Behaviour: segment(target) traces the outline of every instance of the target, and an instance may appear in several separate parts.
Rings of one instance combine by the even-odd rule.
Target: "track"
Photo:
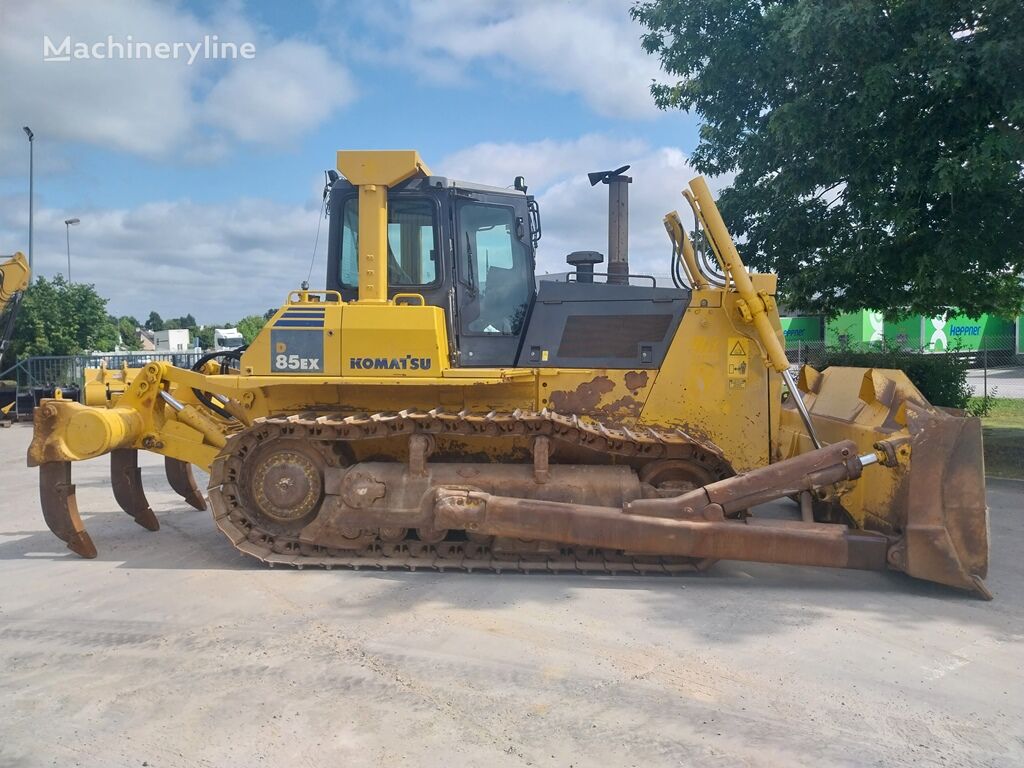
[[[211,468],[209,491],[215,523],[239,551],[272,565],[357,568],[487,571],[673,574],[703,569],[710,563],[689,558],[645,556],[614,550],[561,546],[555,543],[497,541],[454,531],[438,543],[422,540],[412,530],[380,538],[381,530],[358,532],[350,549],[332,549],[300,542],[297,531],[272,531],[246,504],[241,486],[246,476],[246,457],[272,441],[285,439],[313,446],[328,465],[340,466],[356,442],[427,434],[435,438],[520,442],[541,436],[549,438],[553,446],[590,453],[608,461],[629,463],[637,469],[661,460],[679,460],[696,467],[712,481],[734,474],[719,448],[679,430],[613,428],[545,410],[479,413],[434,410],[354,415],[312,412],[262,419],[249,428],[232,435]]]

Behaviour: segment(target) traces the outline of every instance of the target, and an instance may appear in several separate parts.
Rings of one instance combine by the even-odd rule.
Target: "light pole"
[[[70,218],[65,220],[66,230],[67,249],[68,277],[68,283],[71,284],[71,267],[70,244],[70,237],[69,233],[71,225],[77,225],[81,222],[79,218]]]
[[[29,225],[28,260],[30,271],[33,264],[33,214],[34,192],[34,133],[28,126],[24,126],[23,130],[27,136],[30,146],[30,180],[29,203]]]

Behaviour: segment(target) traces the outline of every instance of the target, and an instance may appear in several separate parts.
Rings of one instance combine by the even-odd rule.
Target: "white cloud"
[[[150,203],[129,209],[84,209],[77,211],[82,223],[71,230],[72,279],[95,284],[101,295],[110,299],[109,310],[115,314],[131,314],[143,319],[153,309],[165,317],[192,313],[201,323],[226,322],[282,304],[286,293],[306,279],[319,215],[319,200],[302,205],[284,205],[258,199],[244,199],[213,205],[182,200]],[[34,272],[49,278],[67,270],[64,211],[45,208],[35,212]],[[28,211],[18,199],[0,200],[0,254],[27,250],[22,235]],[[311,283],[323,283],[327,226],[323,227]]]
[[[202,34],[195,19],[167,7],[144,2],[102,14],[84,3],[4,3],[0,28],[0,68],[6,82],[0,107],[0,142],[24,141],[19,125],[30,124],[41,137],[86,142],[141,154],[154,154],[177,142],[192,129],[191,90],[200,70],[175,62],[151,60],[125,61],[78,60],[66,63],[43,62],[43,35],[59,43],[68,34],[73,40],[104,41],[107,35],[132,35],[137,39],[194,39]]]
[[[583,177],[587,172],[614,168],[623,164],[622,158],[640,155],[650,150],[647,144],[639,139],[617,139],[606,135],[590,134],[574,140],[562,141],[548,139],[526,143],[507,142],[503,143],[483,142],[451,154],[443,160],[439,172],[446,176],[501,186],[511,184],[515,176],[523,175],[531,186],[544,188],[559,180],[575,175]]]
[[[374,5],[363,13],[374,36],[372,45],[361,45],[364,55],[403,66],[429,80],[447,82],[473,79],[473,70],[482,66],[504,78],[510,88],[528,90],[541,87],[560,93],[576,93],[599,114],[615,117],[650,117],[658,112],[649,93],[650,82],[660,76],[657,60],[644,52],[640,45],[641,27],[629,18],[629,3],[622,0],[595,0],[585,3],[556,3],[549,0],[520,0],[514,3],[474,0],[452,0],[442,3],[405,0],[387,8]]]
[[[111,0],[99,6],[67,0],[42,3],[4,3],[0,8],[0,67],[5,83],[0,100],[0,173],[20,170],[25,154],[20,126],[30,124],[40,139],[57,145],[57,151],[68,151],[63,142],[75,142],[159,159],[180,153],[194,161],[209,160],[223,154],[235,139],[257,144],[278,143],[301,136],[354,97],[355,90],[347,71],[325,48],[310,43],[270,38],[232,7],[201,20],[179,6],[150,0]],[[176,59],[74,59],[65,63],[43,61],[43,36],[58,44],[68,35],[73,42],[105,43],[110,35],[115,41],[198,43],[207,35],[218,35],[219,42],[254,43],[256,57],[213,60],[199,56],[190,66],[185,55]],[[50,151],[47,162],[59,163]]]
[[[155,202],[128,209],[75,208],[83,223],[71,230],[72,274],[76,281],[94,282],[114,313],[142,316],[154,309],[164,316],[179,316],[190,312],[202,322],[224,322],[280,305],[286,292],[306,280],[317,226],[322,178],[311,174],[309,199],[291,206],[258,199],[243,199],[216,204],[201,204],[185,200]],[[696,173],[679,147],[652,146],[638,139],[619,140],[605,135],[587,135],[576,140],[474,145],[431,164],[436,174],[508,187],[516,174],[523,174],[540,203],[544,234],[538,256],[539,273],[566,271],[565,256],[573,250],[607,251],[607,192],[603,184],[591,188],[586,173],[630,163],[630,259],[633,273],[668,274],[669,243],[662,225],[662,215],[677,208],[689,222],[688,210],[679,192]],[[35,270],[46,277],[66,270],[64,210],[44,208],[35,212]],[[0,254],[25,249],[26,203],[22,196],[0,199]],[[327,226],[323,223],[311,283],[320,286],[324,281]],[[728,179],[711,179],[712,190],[718,190]]]
[[[679,210],[685,223],[691,218],[680,191],[697,175],[681,148],[668,146],[656,147],[638,139],[622,140],[603,135],[590,135],[567,141],[546,140],[528,143],[482,143],[460,151],[432,166],[434,173],[502,186],[510,185],[515,175],[524,175],[532,193],[538,197],[544,234],[538,252],[538,269],[540,273],[566,271],[565,256],[574,250],[596,250],[607,255],[607,188],[603,185],[591,187],[586,173],[630,164],[630,218],[629,255],[633,273],[668,275],[670,246],[661,218],[671,210]],[[713,192],[730,183],[727,177],[708,180]]]
[[[355,86],[347,71],[331,59],[326,50],[320,46],[294,41],[284,41],[263,52],[254,60],[235,67],[213,87],[205,101],[205,118],[212,124],[232,133],[239,140],[252,142],[283,141],[300,134],[324,120],[336,109],[349,103],[355,96]]]

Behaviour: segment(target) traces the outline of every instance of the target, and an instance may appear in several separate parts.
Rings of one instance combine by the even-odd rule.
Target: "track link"
[[[506,552],[496,548],[491,540],[475,541],[456,531],[439,543],[422,542],[411,533],[399,542],[387,542],[377,538],[357,548],[341,550],[301,543],[296,535],[276,533],[262,527],[258,517],[245,508],[240,488],[245,458],[258,447],[278,438],[298,439],[318,447],[328,463],[338,462],[346,446],[359,441],[411,436],[417,433],[439,437],[503,439],[547,437],[555,444],[591,451],[639,466],[657,460],[680,459],[697,464],[715,481],[734,474],[718,447],[680,430],[661,430],[645,427],[615,428],[546,410],[479,413],[464,411],[456,413],[437,410],[363,414],[309,412],[258,419],[254,425],[231,436],[211,467],[209,495],[216,524],[238,550],[270,565],[303,567],[514,572],[671,574],[701,570],[711,563],[694,559],[636,555],[613,550],[554,545],[531,552]]]

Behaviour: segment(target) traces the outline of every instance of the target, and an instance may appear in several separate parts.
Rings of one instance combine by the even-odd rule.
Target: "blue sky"
[[[634,264],[663,274],[668,252],[660,215],[679,204],[678,191],[693,174],[685,158],[696,143],[697,125],[692,115],[656,111],[647,90],[658,64],[639,47],[640,30],[628,17],[629,2],[430,2],[207,3],[107,2],[96,6],[67,2],[0,2],[0,184],[0,254],[27,248],[27,143],[20,126],[29,124],[36,133],[36,272],[47,275],[66,269],[64,218],[78,216],[83,222],[71,231],[74,279],[95,283],[117,314],[192,314],[204,322],[225,322],[274,305],[306,276],[316,229],[323,173],[340,148],[416,148],[436,173],[503,185],[522,172],[540,198],[546,231],[540,254],[541,271],[559,271],[568,250],[605,247],[605,197],[586,183],[585,172],[626,163],[634,164],[631,247]],[[43,38],[92,44],[106,41],[191,42],[216,33],[219,40],[254,44],[253,58],[219,61],[74,59],[69,62],[43,61]],[[322,241],[313,281],[324,271]]]

